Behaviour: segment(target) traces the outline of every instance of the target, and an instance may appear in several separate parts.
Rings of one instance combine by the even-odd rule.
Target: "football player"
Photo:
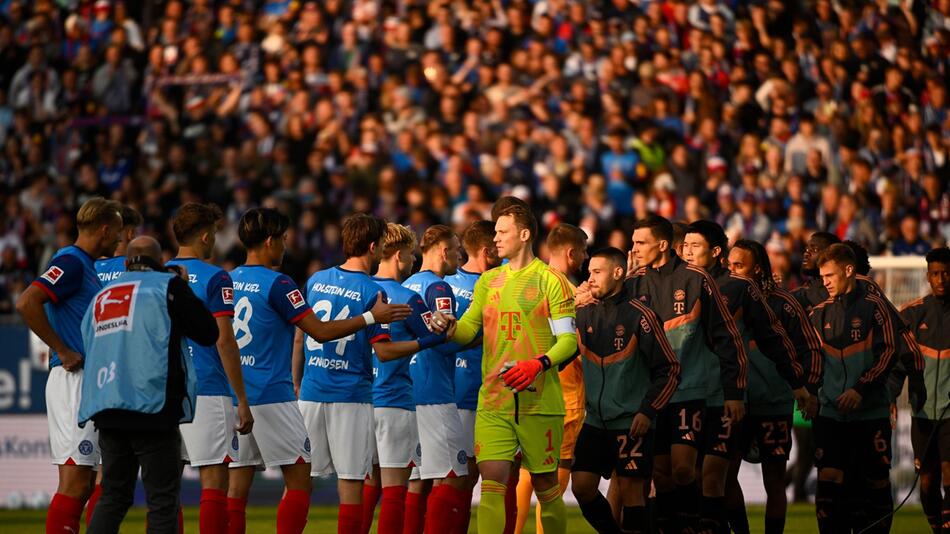
[[[657,525],[665,531],[698,530],[700,489],[697,482],[696,469],[698,454],[703,448],[704,418],[708,393],[721,390],[723,397],[722,416],[736,425],[744,415],[744,392],[746,385],[746,355],[738,329],[714,280],[704,269],[687,264],[672,251],[673,227],[669,221],[659,216],[649,216],[635,224],[633,236],[633,253],[640,268],[628,281],[629,292],[658,314],[681,367],[680,384],[672,399],[657,417],[656,426],[654,475]]]
[[[823,357],[823,381],[819,395],[820,413],[814,423],[818,485],[816,493],[816,511],[820,533],[842,532],[850,527],[843,489],[845,469],[856,464],[860,468],[848,476],[862,476],[867,494],[869,518],[882,518],[875,531],[889,532],[892,499],[889,475],[891,455],[890,395],[886,387],[887,377],[895,361],[897,331],[887,305],[882,298],[855,283],[855,255],[845,244],[834,244],[821,253],[816,262],[829,298],[813,308],[810,319],[821,341]]]
[[[235,311],[233,329],[240,354],[247,398],[255,421],[255,428],[248,435],[239,435],[238,458],[230,464],[228,498],[229,532],[241,534],[245,531],[245,508],[255,469],[261,466],[280,467],[283,472],[286,490],[277,510],[277,534],[299,534],[305,527],[310,500],[311,444],[303,417],[298,407],[291,370],[295,325],[320,343],[338,340],[376,323],[384,324],[408,316],[408,307],[386,305],[380,298],[369,312],[344,319],[323,322],[317,318],[292,279],[274,270],[282,264],[289,219],[275,210],[267,208],[254,208],[245,213],[239,223],[238,234],[247,251],[247,262],[230,273],[234,288]]]
[[[340,532],[358,532],[363,524],[362,506],[363,481],[372,471],[372,460],[375,447],[375,424],[373,414],[373,353],[383,362],[406,357],[422,349],[444,342],[445,336],[430,334],[418,340],[391,342],[388,324],[380,324],[373,320],[373,307],[385,300],[385,293],[370,275],[378,267],[382,254],[382,241],[386,231],[386,221],[368,215],[356,214],[344,220],[342,230],[344,264],[314,273],[306,283],[306,300],[320,321],[338,321],[353,317],[363,317],[368,328],[342,336],[321,340],[305,329],[303,358],[296,351],[294,369],[299,376],[299,405],[315,452],[311,475],[321,477],[336,474],[340,502],[338,527]],[[400,312],[400,321],[410,313]],[[409,311],[409,305],[399,304],[402,309]]]
[[[183,459],[199,470],[202,491],[200,500],[199,523],[201,533],[227,534],[228,516],[227,509],[228,463],[237,456],[239,442],[237,433],[246,434],[252,429],[253,419],[244,388],[240,357],[231,322],[234,315],[234,292],[231,277],[226,271],[207,262],[214,252],[215,235],[224,215],[217,206],[189,203],[178,209],[171,223],[179,247],[178,254],[168,265],[179,265],[185,268],[193,291],[215,317],[218,325],[219,337],[215,346],[206,347],[188,340],[189,354],[193,359],[197,380],[197,393],[194,419],[191,423],[179,425],[182,438]],[[236,410],[232,402],[232,396],[237,399]]]
[[[52,461],[58,468],[58,486],[47,511],[46,532],[60,534],[65,531],[78,532],[82,510],[93,489],[94,479],[93,469],[99,465],[98,437],[93,425],[78,426],[77,415],[81,396],[83,355],[81,322],[90,302],[102,287],[94,263],[96,258],[114,255],[122,225],[121,204],[96,197],[85,202],[77,214],[78,237],[74,243],[57,251],[42,274],[23,292],[17,301],[16,308],[26,324],[50,349],[50,371],[46,386],[46,399]],[[86,518],[91,518],[95,502],[91,501]]]
[[[474,451],[474,439],[475,417],[481,380],[482,343],[480,336],[465,349],[461,350],[456,356],[455,383],[455,397],[464,436],[463,443],[468,460],[468,479],[466,489],[469,496],[463,519],[458,532],[462,534],[467,533],[471,508],[471,494],[479,478]],[[461,243],[467,255],[467,262],[458,268],[456,274],[446,276],[445,280],[451,287],[455,297],[457,308],[454,316],[460,317],[467,311],[472,299],[475,285],[481,274],[488,270],[499,266],[501,262],[494,244],[494,224],[489,221],[478,221],[471,224],[462,234]]]

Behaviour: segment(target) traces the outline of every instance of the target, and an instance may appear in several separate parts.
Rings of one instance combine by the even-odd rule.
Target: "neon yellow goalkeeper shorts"
[[[522,455],[522,467],[531,473],[545,473],[557,471],[564,428],[564,417],[559,415],[521,415],[517,424],[511,416],[479,410],[476,412],[475,429],[475,456],[477,462],[488,461],[513,461],[520,447]]]

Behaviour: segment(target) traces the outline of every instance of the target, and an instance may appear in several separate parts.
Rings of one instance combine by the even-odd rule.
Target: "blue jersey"
[[[292,401],[296,399],[292,381],[291,366],[295,324],[312,312],[296,284],[287,276],[261,265],[244,265],[230,272],[234,290],[234,310],[233,329],[241,357],[242,372],[249,405],[258,405]]]
[[[459,347],[453,343],[449,343],[421,351],[411,358],[410,369],[413,385],[413,395],[416,405],[455,404],[454,384],[455,364],[454,356]],[[455,314],[455,299],[450,286],[441,278],[429,270],[416,273],[404,282],[403,286],[421,295],[429,311]]]
[[[95,268],[100,282],[105,285],[117,279],[120,275],[126,271],[125,264],[126,256],[115,256],[110,258],[100,259],[95,262]]]
[[[380,362],[374,358],[374,372],[373,403],[375,407],[392,407],[415,411],[415,404],[412,392],[412,380],[410,374],[410,358],[403,358],[386,362]],[[391,303],[398,304],[409,304],[413,311],[408,319],[390,324],[392,341],[411,341],[429,334],[428,322],[432,314],[419,294],[404,287],[393,279],[373,278],[386,293]]]
[[[481,386],[481,370],[482,348],[480,342],[477,347],[461,351],[457,354],[455,364],[455,391],[456,403],[459,409],[476,410],[478,400],[478,392]],[[470,305],[473,297],[474,287],[480,275],[466,271],[460,268],[455,275],[446,276],[445,280],[451,287],[456,299],[455,317],[462,317]]]
[[[300,393],[300,400],[320,402],[372,403],[373,395],[373,367],[372,344],[379,341],[388,341],[390,337],[388,325],[374,324],[346,337],[322,344],[306,335],[305,340],[305,368]],[[366,273],[347,270],[335,267],[314,273],[306,283],[306,300],[321,321],[342,320],[361,315],[372,308],[379,294],[385,298],[381,287]]]
[[[214,317],[234,317],[234,295],[231,277],[225,270],[195,258],[173,259],[167,264],[184,266],[188,273],[190,286],[195,295],[202,300]],[[231,396],[232,392],[216,346],[204,347],[186,338],[188,348],[193,360],[198,383],[197,396]]]
[[[47,293],[50,300],[44,307],[49,321],[53,329],[67,347],[85,357],[81,326],[83,317],[91,301],[102,287],[96,272],[93,258],[82,249],[74,245],[70,245],[59,250],[52,258],[45,272],[32,283]],[[62,364],[57,353],[51,349],[49,365],[51,369]]]

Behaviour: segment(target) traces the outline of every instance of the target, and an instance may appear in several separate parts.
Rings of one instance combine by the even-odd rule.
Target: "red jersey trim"
[[[41,289],[48,295],[52,302],[57,303],[60,301],[55,294],[47,287],[41,283],[37,281],[33,281],[31,284]]]
[[[289,322],[291,324],[295,324],[297,323],[309,314],[313,313],[312,309],[308,307],[299,314],[291,319]]]
[[[370,339],[370,344],[373,344],[382,341],[391,341],[391,335],[386,333],[382,333]]]

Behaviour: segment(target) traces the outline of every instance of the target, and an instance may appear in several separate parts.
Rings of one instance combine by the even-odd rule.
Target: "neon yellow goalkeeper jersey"
[[[516,272],[506,264],[486,272],[477,280],[471,305],[460,320],[454,340],[460,343],[469,343],[483,327],[482,385],[479,392],[478,410],[515,416],[515,394],[505,386],[499,374],[505,363],[531,359],[546,353],[555,343],[556,334],[569,330],[573,334],[575,313],[573,292],[569,280],[538,259],[534,260]],[[571,354],[563,357],[552,357],[552,368],[540,375],[533,384],[536,391],[526,390],[518,394],[518,414],[562,415],[566,412],[556,365]]]

